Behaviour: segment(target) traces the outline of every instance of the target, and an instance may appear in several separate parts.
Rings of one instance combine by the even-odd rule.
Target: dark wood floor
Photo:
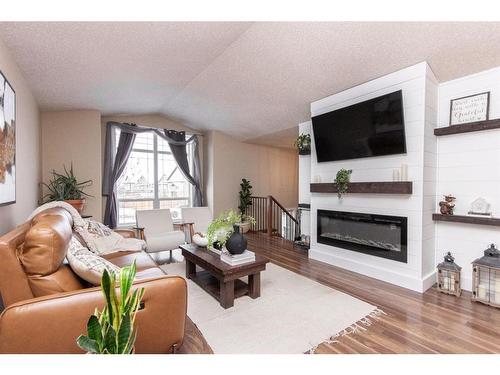
[[[386,312],[364,331],[360,331],[340,338],[334,343],[323,343],[316,350],[317,354],[364,353],[500,353],[500,310],[470,301],[470,293],[464,292],[460,298],[439,293],[433,288],[422,294],[418,293],[316,261],[308,259],[306,252],[293,249],[291,243],[276,237],[269,238],[264,234],[248,234],[249,248],[258,253],[267,257],[274,263],[374,305]],[[211,353],[210,348],[194,324],[190,320],[187,325],[186,339],[181,349],[182,353]]]

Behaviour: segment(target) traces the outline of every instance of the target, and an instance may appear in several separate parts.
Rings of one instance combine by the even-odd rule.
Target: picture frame
[[[450,110],[449,125],[451,126],[474,122],[489,120],[490,91],[457,98],[450,100]]]
[[[0,206],[8,205],[16,203],[16,94],[14,89],[2,71],[0,71]]]

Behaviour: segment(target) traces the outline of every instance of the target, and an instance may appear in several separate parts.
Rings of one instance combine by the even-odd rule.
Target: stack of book
[[[251,251],[247,250],[246,250],[242,253],[237,255],[233,255],[225,252],[221,254],[221,260],[226,263],[232,266],[235,266],[255,261],[255,253]]]

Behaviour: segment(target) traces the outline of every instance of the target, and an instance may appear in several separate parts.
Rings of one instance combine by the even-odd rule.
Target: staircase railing
[[[252,204],[247,207],[246,214],[255,218],[255,224],[253,224],[251,229],[254,231],[265,232],[270,236],[275,235],[282,237],[293,242],[300,234],[300,230],[299,221],[284,207],[272,196],[263,197],[251,196]]]

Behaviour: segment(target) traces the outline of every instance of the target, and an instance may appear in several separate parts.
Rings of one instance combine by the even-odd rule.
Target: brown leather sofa
[[[72,231],[72,218],[64,209],[55,208],[44,211],[28,222],[24,223],[0,238],[0,292],[5,308],[0,317],[0,353],[83,353],[76,344],[76,339],[80,334],[85,333],[87,320],[97,307],[101,309],[104,303],[103,295],[99,287],[90,286],[76,275],[64,261]],[[182,344],[185,326],[187,297],[187,288],[185,280],[180,277],[166,275],[145,252],[118,252],[104,256],[111,262],[120,267],[126,266],[136,260],[137,268],[137,275],[134,288],[142,287],[146,289],[143,299],[143,308],[137,313],[136,324],[138,334],[135,349],[135,353],[171,353]],[[123,236],[134,236],[134,231],[119,231]]]

